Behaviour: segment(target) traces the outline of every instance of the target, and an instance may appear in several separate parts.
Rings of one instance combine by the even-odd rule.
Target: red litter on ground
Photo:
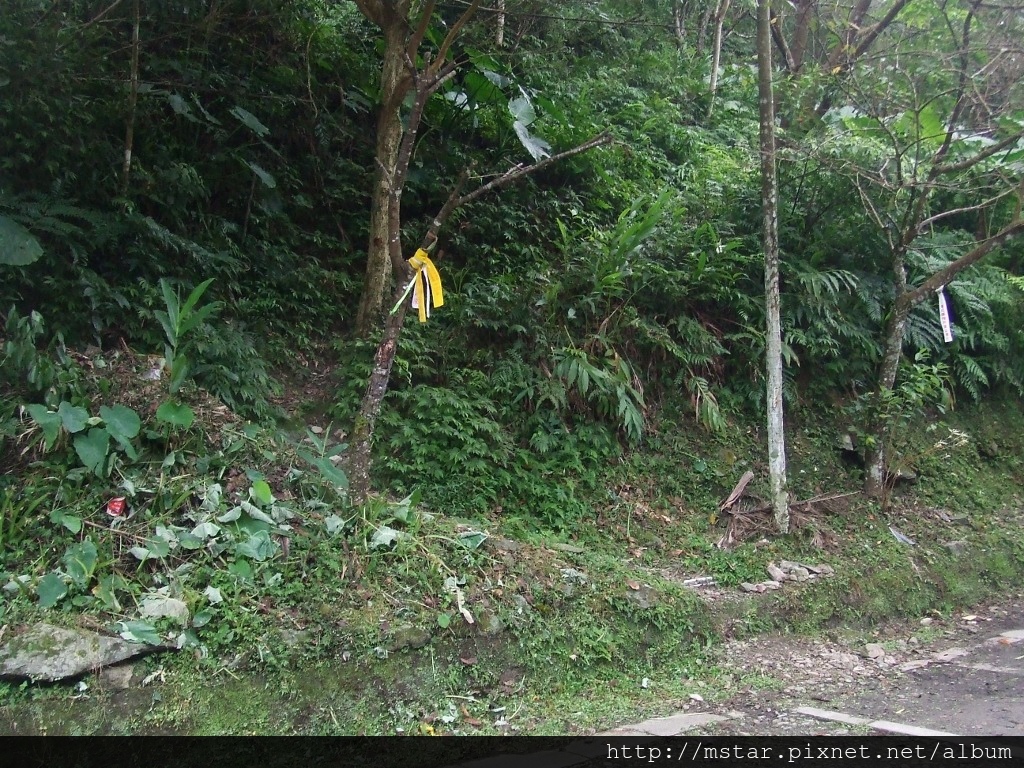
[[[120,517],[124,514],[126,503],[125,497],[116,497],[107,502],[106,508],[109,515],[113,517]]]

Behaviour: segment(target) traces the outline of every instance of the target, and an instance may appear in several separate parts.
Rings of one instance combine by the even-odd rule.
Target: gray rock
[[[878,659],[885,656],[885,649],[881,644],[873,643],[867,643],[865,648],[868,658],[874,659]]]
[[[581,554],[586,551],[584,548],[574,545],[557,542],[549,545],[551,549],[572,554]]]
[[[103,669],[99,674],[99,678],[103,686],[108,689],[115,690],[125,690],[131,687],[131,683],[134,672],[133,666],[129,664],[122,664]]]
[[[782,582],[786,580],[787,576],[785,572],[773,563],[770,563],[767,567],[767,572],[773,581]]]
[[[80,629],[69,629],[41,623],[10,639],[0,650],[0,679],[28,679],[34,681],[55,682],[107,667],[132,658],[157,651],[168,650],[166,646],[152,646],[141,643],[134,643]]]
[[[657,593],[652,589],[642,584],[638,590],[628,590],[625,597],[642,609],[649,609],[653,607],[657,604]]]
[[[491,638],[503,632],[505,628],[504,624],[498,616],[492,611],[487,608],[478,613],[477,619],[477,623],[480,633]]]
[[[797,566],[789,574],[792,579],[798,582],[807,581],[810,577],[810,573],[807,568]]]
[[[307,630],[302,630],[283,628],[279,630],[279,636],[282,644],[288,648],[294,648],[308,644],[310,637],[310,632]]]
[[[514,553],[519,551],[523,548],[521,544],[513,540],[495,537],[485,539],[485,547],[501,552],[505,552]]]
[[[834,569],[830,566],[826,564],[819,564],[817,565],[806,565],[805,567],[811,572],[820,575],[834,575]]]
[[[428,630],[410,625],[406,625],[398,628],[394,631],[392,642],[390,645],[390,651],[398,651],[406,648],[417,649],[426,645],[431,640],[431,634]]]

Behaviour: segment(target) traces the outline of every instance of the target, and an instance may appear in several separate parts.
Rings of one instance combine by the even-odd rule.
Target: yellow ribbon
[[[443,294],[441,282],[438,271],[425,250],[419,248],[413,257],[409,259],[408,263],[415,273],[415,281],[413,297],[413,307],[418,309],[420,322],[425,323],[430,313],[430,304],[435,308],[443,306]]]

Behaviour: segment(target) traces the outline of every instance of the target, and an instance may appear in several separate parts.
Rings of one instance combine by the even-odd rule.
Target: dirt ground
[[[861,636],[818,638],[773,635],[728,643],[721,648],[717,662],[725,672],[747,679],[761,674],[766,688],[748,687],[726,701],[717,703],[713,710],[732,717],[705,730],[706,735],[856,735],[872,732],[863,726],[851,726],[796,714],[793,710],[802,706],[841,712],[873,719],[883,719],[965,734],[1024,735],[1024,641],[1013,643],[999,636],[1003,631],[1024,629],[1024,595],[1019,594],[1001,601],[949,616],[926,616],[914,621],[888,625]]]

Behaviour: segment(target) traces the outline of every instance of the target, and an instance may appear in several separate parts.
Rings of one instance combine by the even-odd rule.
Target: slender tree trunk
[[[778,190],[776,172],[775,121],[772,76],[770,0],[758,0],[757,44],[759,79],[760,147],[762,178],[763,237],[764,245],[766,312],[767,416],[768,450],[771,501],[776,526],[780,532],[787,533],[789,529],[789,518],[783,409],[783,376],[780,307],[778,227]]]
[[[901,302],[897,301],[886,324],[884,357],[881,365],[876,391],[882,393],[890,391],[894,388],[902,355],[902,350],[909,314],[910,306],[904,307]],[[887,446],[891,431],[891,425],[879,422],[873,425],[872,431],[875,441],[866,449],[865,462],[865,478],[864,493],[871,498],[880,498],[884,495],[885,485],[888,474],[887,468],[888,458]]]
[[[406,32],[404,25],[394,24],[385,29],[385,50],[381,79],[381,104],[377,122],[376,153],[377,164],[371,201],[370,233],[367,251],[368,256],[363,289],[356,319],[356,335],[365,337],[380,316],[391,268],[389,249],[391,212],[390,207],[403,131],[400,113],[402,103],[411,86],[411,80],[405,64]]]
[[[497,0],[496,4],[497,12],[495,36],[495,45],[500,48],[504,46],[504,38],[506,18],[505,11],[505,0]]]
[[[902,251],[895,255],[894,265],[897,294],[885,331],[885,352],[879,372],[877,392],[891,391],[894,387],[898,372],[909,314],[913,307],[946,285],[961,272],[981,260],[995,249],[1024,233],[1024,220],[1018,215],[990,238],[978,244],[966,254],[930,276],[921,284],[911,289],[907,288]],[[891,425],[884,423],[874,423],[872,432],[876,440],[866,453],[865,495],[877,498],[883,494],[888,472],[887,465],[886,446],[890,438]]]
[[[720,66],[721,50],[724,22],[731,0],[719,0],[715,16],[715,23],[709,89],[711,100],[708,113],[710,115],[713,108],[719,78],[718,71]]]
[[[134,0],[131,51],[129,105],[129,111],[126,126],[122,173],[121,194],[127,196],[129,186],[134,140],[134,134],[139,88],[140,27],[140,0]]]
[[[708,28],[715,10],[716,6],[708,4],[701,15],[699,22],[698,29],[696,47],[696,55],[703,58],[707,45],[707,36]]]

